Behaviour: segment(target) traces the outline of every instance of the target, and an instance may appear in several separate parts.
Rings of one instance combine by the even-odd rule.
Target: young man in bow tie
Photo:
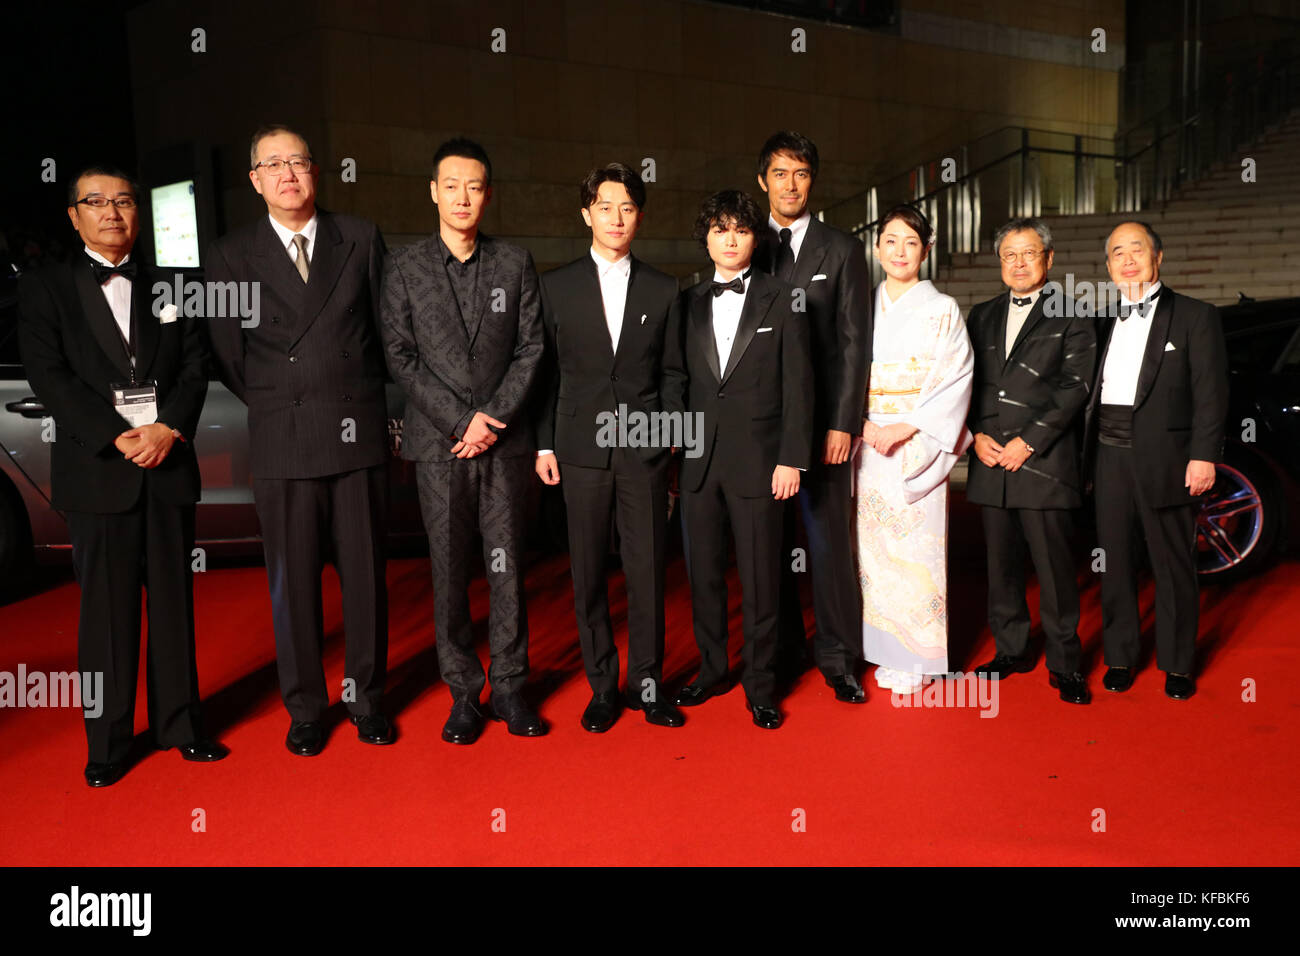
[[[24,277],[20,289],[20,343],[26,372],[34,392],[54,419],[56,432],[51,448],[52,505],[66,514],[81,595],[77,661],[84,678],[103,677],[100,714],[85,716],[89,755],[84,777],[90,787],[110,786],[124,775],[134,732],[135,696],[140,648],[141,588],[148,598],[148,722],[159,749],[178,748],[186,761],[220,761],[229,751],[203,736],[195,658],[191,559],[200,477],[193,442],[207,389],[206,356],[197,318],[158,315],[151,308],[151,289],[158,274],[131,258],[139,229],[138,188],[128,175],[113,167],[95,166],[72,178],[67,212],[85,247],[68,262]]]
[[[746,193],[731,189],[707,198],[696,221],[695,237],[706,248],[714,266],[713,276],[684,293],[684,352],[688,383],[686,411],[703,415],[701,455],[683,458],[679,484],[687,534],[695,637],[702,658],[699,676],[677,695],[678,706],[697,705],[727,689],[727,525],[732,528],[742,591],[744,688],[755,725],[771,730],[781,726],[774,671],[784,503],[799,491],[801,472],[809,467],[812,450],[811,358],[807,323],[794,310],[794,287],[750,267],[764,215]]]

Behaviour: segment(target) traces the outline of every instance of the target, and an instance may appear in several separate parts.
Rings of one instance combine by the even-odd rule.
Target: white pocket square
[[[815,274],[810,281],[815,281],[824,280],[828,279],[826,274]]]
[[[760,334],[772,331],[772,327],[764,327],[756,329],[756,334]]]
[[[1167,342],[1164,351],[1168,352],[1171,351],[1175,351],[1176,349],[1172,342]]]
[[[178,314],[178,310],[176,305],[172,303],[167,303],[161,310],[159,317],[160,324],[169,324],[177,321]]]

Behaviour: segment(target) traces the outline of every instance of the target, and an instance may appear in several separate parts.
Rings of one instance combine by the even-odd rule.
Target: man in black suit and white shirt
[[[266,126],[252,135],[249,180],[265,201],[268,215],[217,240],[209,251],[205,275],[208,282],[260,282],[259,323],[245,327],[239,319],[214,317],[207,324],[223,382],[247,405],[254,495],[262,533],[270,589],[281,695],[292,718],[285,745],[292,753],[312,757],[324,746],[323,715],[330,702],[321,660],[323,640],[321,573],[326,560],[332,559],[340,579],[345,635],[345,683],[342,696],[362,743],[385,744],[393,741],[393,728],[380,707],[386,678],[387,610],[384,549],[387,500],[388,446],[384,359],[376,323],[384,243],[374,223],[316,208],[315,191],[319,171],[302,136],[285,126]]]
[[[393,376],[407,394],[402,455],[415,462],[433,572],[435,630],[440,671],[455,701],[441,736],[450,743],[471,744],[482,730],[481,692],[486,681],[472,635],[467,592],[473,540],[480,535],[490,594],[491,704],[514,736],[542,736],[547,728],[520,694],[528,673],[528,628],[524,595],[525,508],[536,448],[526,406],[544,350],[538,279],[528,251],[479,233],[478,228],[491,194],[491,163],[482,146],[467,139],[452,139],[435,151],[430,189],[440,217],[438,234],[390,254],[384,273],[382,319],[383,336]]]
[[[699,676],[675,698],[679,706],[695,706],[728,689],[727,526],[732,527],[742,594],[745,665],[742,680],[754,723],[765,729],[778,729],[783,719],[776,705],[775,660],[784,502],[796,494],[812,453],[811,359],[807,321],[794,310],[794,287],[751,267],[763,212],[747,194],[733,190],[717,193],[704,202],[694,232],[714,263],[714,275],[684,293],[684,352],[688,381],[687,414],[702,413],[701,455],[683,458],[680,477],[681,501],[687,536],[695,638],[702,658]]]
[[[84,778],[91,787],[110,786],[123,776],[133,735],[140,640],[141,587],[146,590],[148,617],[148,715],[155,742],[161,750],[176,746],[187,761],[216,761],[229,751],[203,737],[195,658],[191,555],[200,479],[193,443],[207,388],[206,359],[198,318],[151,308],[152,287],[159,274],[131,258],[139,228],[138,187],[124,172],[96,165],[70,180],[68,214],[85,247],[69,260],[21,279],[19,339],[26,373],[35,394],[55,420],[51,452],[52,505],[66,514],[81,597],[78,633],[78,665],[82,675],[104,678],[98,716],[85,717],[89,756]],[[127,406],[117,396],[143,399],[142,405]]]
[[[1103,686],[1118,693],[1132,686],[1140,649],[1136,554],[1139,537],[1144,540],[1155,580],[1157,666],[1166,673],[1165,694],[1181,701],[1195,694],[1194,667],[1199,605],[1195,522],[1199,496],[1212,488],[1223,449],[1228,401],[1227,360],[1221,321],[1216,307],[1178,294],[1158,280],[1163,257],[1161,240],[1149,223],[1125,222],[1114,228],[1106,243],[1107,271],[1120,292],[1119,313],[1108,321],[1088,422],[1089,447],[1095,452],[1095,491],[1098,537],[1106,562],[1102,578],[1103,636],[1107,669]]]
[[[1080,670],[1079,601],[1073,548],[1073,510],[1082,505],[1081,426],[1096,368],[1096,336],[1093,319],[1064,299],[1058,284],[1045,289],[1054,254],[1051,231],[1040,219],[1027,218],[1010,221],[995,234],[994,247],[1008,291],[971,309],[966,323],[975,355],[975,379],[968,423],[974,438],[966,492],[969,502],[981,505],[988,560],[989,619],[996,646],[995,657],[976,671],[990,680],[1033,669],[1034,661],[1028,654],[1030,620],[1025,591],[1025,557],[1031,556],[1038,577],[1049,680],[1066,702],[1086,704],[1091,696]]]
[[[808,323],[813,360],[813,460],[802,480],[797,498],[809,546],[816,627],[812,650],[815,662],[838,700],[862,704],[866,696],[855,672],[862,648],[860,590],[854,564],[851,448],[853,437],[860,430],[871,354],[871,282],[863,243],[813,217],[808,205],[820,162],[815,143],[796,132],[780,131],[768,139],[759,156],[758,180],[769,201],[768,227],[757,260],[763,270],[801,289],[805,296],[803,316]],[[793,670],[800,670],[807,646],[797,583],[790,554],[794,545],[795,501],[786,506],[787,529],[783,559],[779,635]]]
[[[580,187],[581,213],[594,238],[588,254],[541,277],[542,309],[547,345],[538,418],[536,471],[546,484],[562,484],[566,505],[570,558],[580,645],[593,696],[580,721],[589,732],[604,732],[617,720],[619,665],[608,607],[606,563],[612,531],[617,528],[628,603],[628,662],[626,703],[653,724],[677,728],[685,721],[661,691],[664,644],[664,591],[668,471],[673,434],[627,431],[646,439],[645,445],[609,445],[610,424],[622,415],[625,431],[664,412],[680,421],[686,383],[681,354],[680,297],[676,280],[634,257],[629,250],[644,213],[646,190],[638,173],[617,162],[589,173]]]

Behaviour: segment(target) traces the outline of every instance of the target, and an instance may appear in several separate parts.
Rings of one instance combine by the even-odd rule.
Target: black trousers
[[[1039,605],[1044,634],[1047,669],[1057,673],[1074,673],[1081,668],[1081,644],[1077,631],[1080,609],[1073,550],[1073,515],[1068,509],[1021,509],[985,506],[982,510],[988,561],[988,615],[998,654],[1019,658],[1027,652],[1030,630],[1030,617],[1026,597],[1025,556],[1031,557],[1040,587]]]
[[[861,655],[861,594],[856,575],[853,534],[852,461],[837,465],[815,464],[803,475],[797,499],[785,503],[781,580],[779,637],[782,655],[793,661],[804,660],[806,635],[798,586],[798,573],[793,570],[792,552],[796,546],[796,521],[801,515],[807,541],[816,627],[812,645],[815,664],[827,678],[850,674]]]
[[[476,536],[480,536],[490,600],[489,622],[490,678],[493,696],[517,693],[526,682],[528,636],[523,569],[527,491],[534,474],[531,457],[494,457],[490,451],[473,458],[417,463],[417,476],[422,512],[429,543],[433,581],[435,633],[440,672],[456,700],[479,701],[486,677],[474,646],[468,596],[472,549]]]
[[[1199,586],[1196,569],[1195,503],[1160,508],[1152,507],[1143,495],[1136,473],[1136,460],[1131,449],[1099,444],[1095,485],[1098,544],[1103,550],[1106,562],[1101,584],[1105,662],[1110,666],[1136,667],[1140,652],[1140,616],[1138,602],[1138,544],[1144,539],[1155,581],[1157,666],[1168,673],[1193,674],[1199,610]]]
[[[163,748],[185,745],[202,737],[199,694],[195,656],[191,554],[194,541],[194,506],[160,503],[150,495],[150,477],[146,475],[140,500],[129,512],[110,514],[67,512],[75,572],[81,588],[78,637],[78,665],[81,673],[103,673],[103,706],[99,716],[85,718],[89,763],[115,763],[126,759],[134,734],[135,699],[141,638],[141,591],[144,587],[148,621],[146,679],[148,721],[155,743]]]
[[[768,496],[757,498],[741,497],[714,476],[707,477],[698,491],[681,493],[682,518],[689,531],[687,537],[694,634],[702,658],[698,682],[708,687],[726,679],[728,672],[728,598],[726,576],[728,561],[727,521],[734,535],[737,567],[742,590],[743,652],[742,684],[749,699],[754,705],[775,706],[774,656],[776,651],[780,577],[783,503]]]
[[[254,479],[253,488],[262,533],[271,597],[279,679],[283,701],[294,721],[320,721],[330,702],[322,665],[323,631],[321,576],[326,562],[332,560],[340,580],[345,638],[345,678],[354,682],[342,697],[350,713],[362,716],[379,711],[386,677],[387,645],[387,600],[384,553],[387,506],[387,472],[384,465],[324,477],[305,479]]]
[[[566,506],[570,560],[578,634],[588,681],[595,693],[612,693],[618,690],[619,662],[609,611],[606,566],[612,534],[616,529],[623,566],[628,606],[627,617],[628,645],[627,687],[640,697],[648,686],[657,690],[662,682],[665,620],[664,592],[667,527],[667,452],[647,462],[634,450],[617,447],[612,450],[610,467],[601,469],[567,464],[561,465],[561,484]]]

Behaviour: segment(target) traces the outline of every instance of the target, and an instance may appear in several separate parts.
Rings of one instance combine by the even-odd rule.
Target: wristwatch
[[[1035,449],[1021,438],[1022,442],[1024,442],[1026,448],[1028,452],[1032,455],[1035,451]]]

